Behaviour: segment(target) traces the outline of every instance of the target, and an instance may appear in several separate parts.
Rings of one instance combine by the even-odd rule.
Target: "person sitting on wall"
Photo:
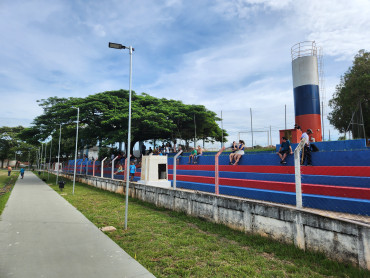
[[[199,146],[201,145],[198,145],[197,150],[197,154],[193,159],[194,162],[192,163],[196,164],[198,163],[198,159],[201,155],[202,157],[203,151],[203,149]]]
[[[301,165],[304,165],[306,161],[307,162],[307,166],[312,166],[311,155],[310,141],[309,136],[313,133],[311,129],[307,129],[307,131],[303,133],[301,139],[305,138],[306,140],[302,154]]]
[[[119,164],[118,170],[113,174],[116,174],[124,171],[123,168],[122,164]]]
[[[232,150],[229,156],[230,161],[229,163],[230,165],[234,163],[232,162],[234,158],[235,154],[238,149],[238,146],[234,140],[232,145],[232,147],[231,145]]]
[[[194,148],[193,148],[190,155],[189,156],[189,160],[188,164],[191,164],[191,160],[193,160],[193,164],[195,162],[195,158],[197,154],[197,150]]]
[[[233,164],[234,165],[238,165],[238,163],[240,159],[245,152],[244,153],[245,143],[243,140],[239,140],[239,145],[238,143],[237,149],[233,157],[235,161]],[[230,161],[230,164],[232,164],[232,161]]]
[[[285,158],[286,158],[288,154],[293,154],[292,148],[291,147],[290,142],[286,137],[282,137],[283,142],[282,143],[277,154],[278,154],[281,160],[280,163],[282,164],[286,164]]]

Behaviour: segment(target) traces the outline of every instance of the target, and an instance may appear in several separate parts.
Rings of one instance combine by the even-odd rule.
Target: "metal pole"
[[[224,146],[223,137],[223,123],[222,110],[221,111],[221,123],[222,135],[221,148]]]
[[[86,176],[88,176],[88,162],[89,162],[88,158],[86,158]]]
[[[48,175],[48,179],[49,181],[49,176],[51,163],[51,159],[52,147],[52,137],[51,139],[50,153],[49,160],[49,164]]]
[[[113,181],[114,177],[114,164],[115,160],[119,157],[117,155],[112,161],[112,165],[111,178]]]
[[[285,107],[285,131],[287,129],[286,118],[286,104]]]
[[[215,194],[219,195],[219,157],[223,151],[224,151],[225,147],[222,147],[216,155],[215,158]]]
[[[57,174],[56,185],[58,184],[59,172],[60,166],[59,162],[60,164],[60,152],[61,136],[61,128],[62,124],[60,124],[60,129],[59,140],[58,155],[58,167]]]
[[[322,141],[324,141],[324,111],[323,100],[322,102],[322,106],[321,104],[322,108],[321,106],[322,121]]]
[[[46,163],[47,149],[47,143],[45,143],[45,151],[44,160],[43,175],[44,177],[44,173],[46,169]]]
[[[128,134],[127,155],[126,161],[130,161],[130,155],[131,135],[131,95],[132,75],[132,46],[129,46],[130,61],[130,65],[129,84],[129,111],[128,130]],[[128,204],[129,184],[129,174],[125,172],[126,176],[126,187],[125,206],[125,230],[127,230],[128,210]],[[129,167],[129,162],[128,165]]]
[[[79,109],[77,106],[77,121],[76,136],[76,140],[75,153],[74,170],[73,186],[73,190],[72,194],[74,195],[75,183],[76,173],[77,157],[77,150],[78,138],[78,134],[79,118]]]
[[[43,147],[43,143],[41,143],[42,147],[41,145],[41,152],[39,158],[40,156],[40,160],[39,169],[41,172],[42,165],[42,161]]]
[[[30,150],[28,153],[28,169],[30,172]]]
[[[174,157],[173,164],[173,188],[176,189],[176,176],[177,160],[178,156],[184,151],[180,150]]]
[[[361,122],[363,129],[363,134],[366,142],[366,136],[364,124],[363,115],[361,101],[359,105],[360,107],[360,112]],[[364,143],[367,144],[367,142]]]
[[[254,141],[253,137],[253,133],[252,118],[252,109],[250,108],[251,123],[251,128],[252,142],[252,150],[254,145],[253,139]]]
[[[194,115],[194,125],[195,131],[194,129],[195,134],[194,141],[194,150],[196,147],[196,126],[195,113]]]
[[[104,168],[104,162],[107,158],[106,156],[101,162],[101,178],[103,178]]]
[[[272,147],[272,141],[271,128],[271,124],[270,126],[270,144]]]
[[[36,150],[36,169],[40,168],[38,167],[39,163],[39,150]]]
[[[307,139],[303,138],[294,151],[294,159],[295,175],[296,195],[296,207],[298,208],[302,208],[302,195],[301,180],[300,161],[300,153],[301,149],[303,149]]]

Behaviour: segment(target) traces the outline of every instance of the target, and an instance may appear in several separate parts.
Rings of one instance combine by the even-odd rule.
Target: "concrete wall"
[[[335,219],[300,210],[287,206],[242,199],[226,196],[218,196],[210,193],[168,189],[130,183],[129,195],[134,198],[176,211],[180,211],[192,216],[200,217],[212,222],[223,224],[233,229],[249,233],[254,233],[288,243],[293,243],[300,248],[322,252],[326,254],[329,258],[344,262],[348,262],[363,268],[370,270],[370,225],[344,220]],[[102,189],[123,194],[125,181],[112,180],[103,178],[78,176],[76,180]],[[67,178],[74,178],[68,174]]]

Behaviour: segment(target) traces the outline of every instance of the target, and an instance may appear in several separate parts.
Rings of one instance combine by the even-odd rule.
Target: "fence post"
[[[183,151],[181,150],[174,156],[173,165],[173,188],[176,189],[176,171],[177,163],[177,159],[179,156]]]
[[[88,176],[88,164],[89,160],[87,158],[86,165],[86,176]]]
[[[94,160],[93,163],[93,176],[95,176],[95,164],[96,160]]]
[[[225,149],[225,147],[223,146],[216,155],[215,158],[215,194],[219,195],[219,157],[221,154]]]
[[[300,161],[300,152],[304,146],[306,142],[305,143],[306,139],[304,138],[303,137],[301,141],[298,145],[294,151],[294,159],[295,173],[295,177],[296,197],[296,207],[298,208],[302,208],[302,195],[301,180]]]
[[[112,166],[111,179],[114,179],[114,164],[115,160],[119,157],[117,155],[112,161]]]
[[[104,162],[107,158],[106,156],[101,162],[101,178],[103,178],[104,168]]]
[[[80,176],[82,174],[82,170],[84,159],[82,159],[80,165]]]

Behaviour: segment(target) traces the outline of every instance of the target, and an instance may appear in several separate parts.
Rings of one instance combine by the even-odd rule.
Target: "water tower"
[[[318,68],[317,49],[315,41],[306,41],[295,44],[291,49],[293,83],[294,93],[295,123],[301,127],[304,133],[309,128],[315,133],[310,137],[315,139],[316,143],[322,141],[322,134],[320,110],[319,79]]]

